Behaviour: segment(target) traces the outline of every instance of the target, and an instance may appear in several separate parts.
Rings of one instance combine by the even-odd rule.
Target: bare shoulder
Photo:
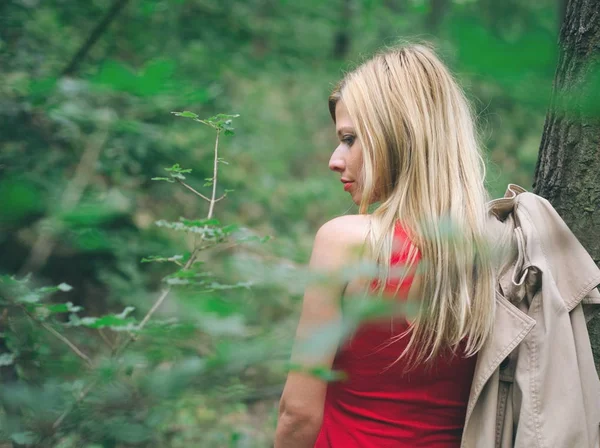
[[[323,224],[317,233],[317,239],[326,239],[345,246],[353,246],[364,243],[369,228],[370,220],[370,215],[344,215],[335,218]]]
[[[369,227],[370,219],[369,215],[345,215],[333,219],[322,225],[318,231],[315,240],[311,262],[315,266],[334,268],[339,267],[349,262],[360,254],[361,250],[365,243]]]

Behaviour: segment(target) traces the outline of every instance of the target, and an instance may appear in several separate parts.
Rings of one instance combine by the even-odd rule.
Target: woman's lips
[[[349,191],[349,190],[352,186],[353,182],[345,182],[344,185],[344,189],[345,191]]]

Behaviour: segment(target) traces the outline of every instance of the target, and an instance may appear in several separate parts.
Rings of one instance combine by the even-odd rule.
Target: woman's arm
[[[344,287],[341,281],[332,278],[329,283],[309,286],[305,293],[292,356],[292,362],[305,368],[318,367],[330,369],[339,343],[339,330],[341,323],[341,315],[340,300]],[[327,385],[325,381],[307,373],[299,372],[289,372],[280,403],[279,416],[275,439],[275,448],[313,448],[322,423],[324,403]],[[309,266],[310,270],[323,274],[339,272],[342,266],[356,258],[356,248],[364,239],[364,233],[357,224],[357,218],[362,222],[364,217],[344,216],[330,221],[321,227],[317,233]]]

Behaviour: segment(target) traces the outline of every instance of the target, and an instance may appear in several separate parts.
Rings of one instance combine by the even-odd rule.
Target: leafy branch
[[[59,291],[67,292],[73,289],[69,285],[62,283],[57,286],[40,288],[32,290],[28,288],[29,279],[19,280],[12,277],[2,276],[0,279],[0,284],[2,287],[2,297],[12,305],[18,308],[34,322],[58,339],[64,344],[77,356],[86,362],[89,368],[93,366],[91,358],[87,355],[74,343],[69,339],[57,331],[44,320],[50,315],[65,312],[71,312],[75,313],[82,308],[76,307],[70,302],[60,304],[50,305],[42,304],[41,299],[49,294]]]
[[[234,130],[231,124],[233,119],[240,115],[228,115],[220,114],[205,120],[199,119],[198,115],[187,111],[182,112],[172,112],[177,116],[188,118],[208,126],[216,131],[213,167],[213,177],[208,180],[212,189],[210,198],[200,193],[184,182],[185,178],[184,174],[190,173],[192,169],[182,169],[178,163],[165,170],[171,175],[167,178],[152,178],[172,183],[177,182],[203,199],[209,201],[209,209],[205,220],[192,221],[183,219],[175,223],[169,223],[165,221],[157,221],[157,225],[171,228],[177,230],[189,231],[200,234],[200,241],[195,243],[192,252],[179,272],[189,271],[196,261],[200,252],[213,244],[221,241],[234,230],[236,226],[217,227],[219,222],[213,219],[215,204],[226,196],[227,192],[220,198],[216,198],[216,190],[218,178],[218,164],[224,162],[219,156],[219,134],[232,135]],[[172,290],[174,283],[169,283],[159,296],[143,318],[124,341],[112,351],[112,359],[119,358],[131,344],[137,340],[140,333],[167,298]],[[93,390],[98,382],[97,378],[89,383],[81,392],[72,405],[65,409],[52,426],[55,431],[73,409]],[[142,262],[159,261],[171,261],[180,266],[182,257],[175,257],[166,258],[162,257],[145,258]],[[207,245],[201,243],[207,241],[212,244]],[[214,283],[211,287],[215,289]]]

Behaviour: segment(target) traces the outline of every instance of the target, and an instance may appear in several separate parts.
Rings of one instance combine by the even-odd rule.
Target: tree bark
[[[557,21],[557,28],[560,33],[560,28],[561,28],[564,21],[566,15],[566,11],[568,0],[558,0],[557,3],[558,8],[557,9],[558,14]]]
[[[600,68],[600,0],[568,0],[559,40],[560,53],[553,88],[551,102],[546,118],[534,179],[534,192],[548,199],[593,258],[600,266],[600,123],[598,86],[593,85]],[[600,319],[597,315],[588,325],[597,368],[600,373]]]

